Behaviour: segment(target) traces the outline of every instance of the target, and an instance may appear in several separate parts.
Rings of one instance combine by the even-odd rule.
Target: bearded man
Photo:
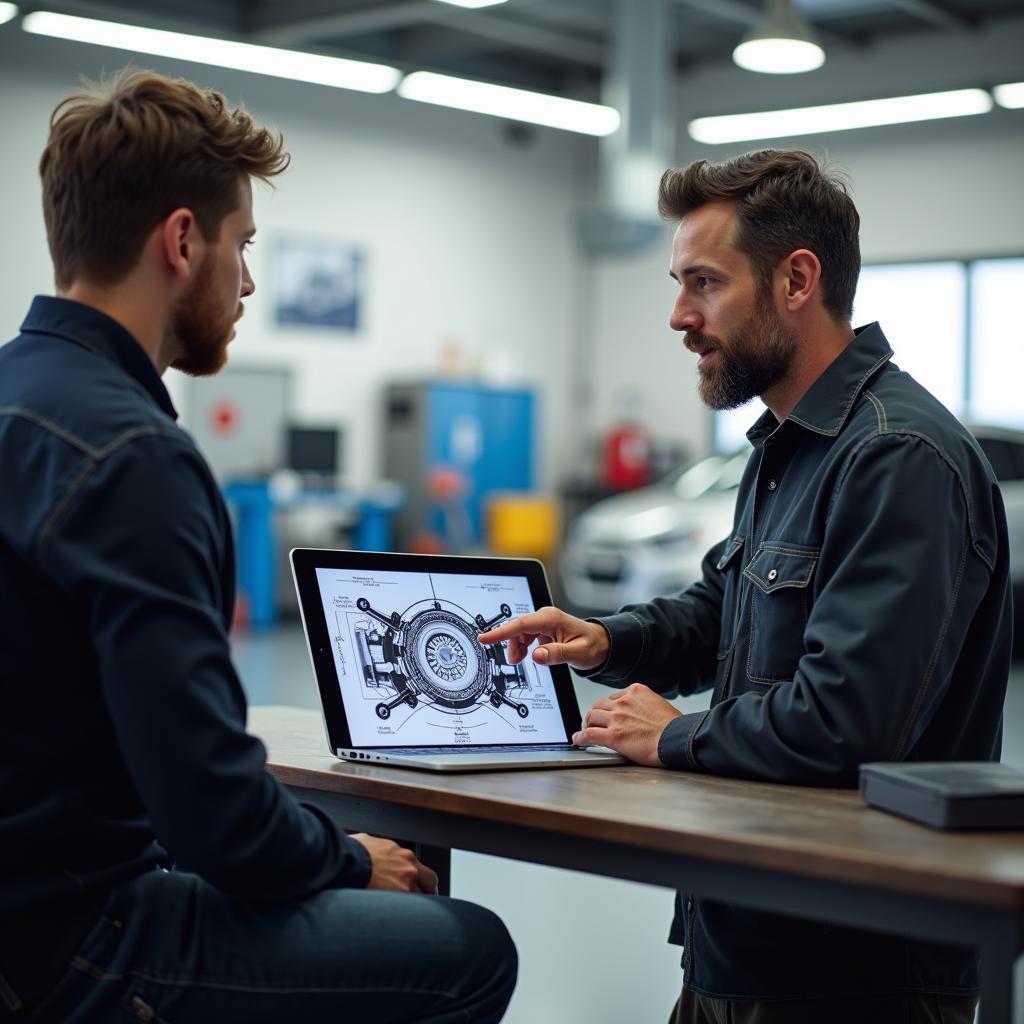
[[[289,163],[281,140],[216,93],[137,69],[63,101],[54,113],[39,171],[58,296],[35,298],[19,336],[0,353],[0,1021],[247,1021],[498,1022],[505,1011],[516,977],[516,952],[501,921],[480,907],[437,897],[435,873],[393,842],[364,835],[348,836],[317,810],[299,804],[265,771],[266,749],[245,731],[246,702],[227,645],[235,592],[235,565],[227,510],[208,467],[177,418],[161,376],[170,365],[199,376],[222,368],[244,300],[255,290],[244,255],[254,236],[251,178],[270,180]]]
[[[939,402],[891,362],[892,352],[878,324],[852,329],[852,308],[859,270],[859,215],[843,184],[805,152],[764,150],[715,165],[701,161],[663,175],[659,196],[662,215],[676,222],[670,273],[679,288],[669,324],[699,358],[699,394],[712,409],[733,408],[760,395],[768,409],[747,433],[754,448],[739,490],[733,529],[704,559],[701,579],[680,595],[631,606],[608,618],[584,621],[552,608],[519,618],[480,636],[484,643],[509,640],[509,661],[521,661],[534,638],[542,641],[531,656],[541,664],[567,663],[599,682],[627,687],[594,703],[573,741],[608,745],[641,765],[811,786],[855,786],[862,761],[998,760],[1012,638],[1005,515],[994,475],[972,437]],[[671,1020],[679,1024],[885,1024],[972,1022],[978,982],[975,951],[772,915],[681,893],[671,939],[684,945],[684,984]],[[663,698],[713,688],[709,711],[683,715]]]

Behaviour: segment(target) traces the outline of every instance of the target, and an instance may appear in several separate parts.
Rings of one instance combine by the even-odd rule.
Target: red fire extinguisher
[[[601,466],[603,483],[609,488],[615,490],[627,490],[645,485],[649,481],[650,467],[651,441],[647,430],[640,424],[634,421],[620,423],[607,434],[603,444]]]

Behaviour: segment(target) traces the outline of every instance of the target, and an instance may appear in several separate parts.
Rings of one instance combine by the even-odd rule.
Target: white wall
[[[345,430],[345,471],[359,484],[372,480],[379,470],[379,386],[390,379],[427,375],[437,369],[444,339],[456,338],[468,364],[538,389],[545,442],[538,446],[538,479],[547,487],[565,471],[569,451],[568,338],[578,277],[571,231],[576,170],[594,144],[563,133],[538,130],[529,146],[506,143],[500,122],[386,97],[373,97],[147,58],[143,63],[223,90],[233,102],[242,98],[256,117],[283,129],[294,162],[273,191],[256,187],[257,241],[250,260],[257,287],[230,353],[232,362],[282,363],[293,368],[296,413],[307,422],[337,421]],[[30,37],[11,24],[0,28],[0,136],[5,140],[0,207],[7,243],[0,285],[0,338],[14,335],[32,293],[52,291],[36,169],[52,107],[80,78],[126,64],[128,54]],[[274,327],[270,302],[270,239],[282,233],[341,239],[364,246],[370,263],[365,327],[356,335]],[[175,398],[182,396],[181,379],[171,370],[166,378]]]

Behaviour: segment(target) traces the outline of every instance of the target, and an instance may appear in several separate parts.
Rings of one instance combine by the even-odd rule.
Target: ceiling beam
[[[473,11],[437,4],[431,4],[438,9],[434,19],[471,35],[507,46],[569,59],[577,63],[602,66],[606,57],[607,48],[604,42],[579,37],[532,23],[480,11]]]
[[[763,8],[750,5],[739,0],[675,0],[676,6],[696,12],[709,18],[727,21],[746,28],[760,22],[764,15]],[[827,46],[844,47],[852,45],[855,41],[843,34],[814,25],[814,30]],[[905,0],[910,4],[917,0]],[[903,0],[889,0],[898,3]],[[919,0],[923,3],[928,0]]]
[[[729,21],[739,25],[748,26],[760,20],[763,12],[757,8],[748,5],[739,0],[674,0],[678,5],[715,19]]]
[[[338,10],[338,4],[321,2],[290,4],[282,15],[277,7],[264,13],[257,9],[247,19],[248,34],[252,41],[272,45],[293,46],[325,38],[343,38],[347,36],[369,34],[407,26],[428,20],[429,8],[436,6],[428,0],[400,0],[390,4],[378,3],[363,7]]]
[[[292,9],[288,17],[253,15],[249,22],[249,37],[254,41],[273,45],[292,46],[318,41],[343,39],[347,37],[424,24],[441,24],[480,39],[499,43],[503,46],[539,52],[590,65],[602,65],[605,55],[605,44],[522,20],[471,9],[465,9],[429,0],[398,0],[398,2],[337,11],[337,4],[308,6],[305,11]]]
[[[933,26],[955,32],[965,31],[973,27],[967,20],[943,7],[931,0],[888,0],[893,6]]]

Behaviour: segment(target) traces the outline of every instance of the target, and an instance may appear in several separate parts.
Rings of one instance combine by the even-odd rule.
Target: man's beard
[[[179,301],[172,313],[170,340],[180,353],[170,365],[186,374],[198,377],[213,375],[220,371],[227,361],[227,350],[234,324],[243,314],[244,308],[240,302],[234,310],[226,311],[217,296],[213,284],[212,261],[204,260],[198,269],[194,285]]]
[[[784,326],[768,295],[760,294],[754,311],[745,323],[724,341],[711,335],[687,332],[684,340],[688,347],[700,351],[712,348],[717,352],[706,369],[700,368],[698,387],[702,401],[713,410],[734,409],[761,395],[786,375],[796,348],[796,339]]]

